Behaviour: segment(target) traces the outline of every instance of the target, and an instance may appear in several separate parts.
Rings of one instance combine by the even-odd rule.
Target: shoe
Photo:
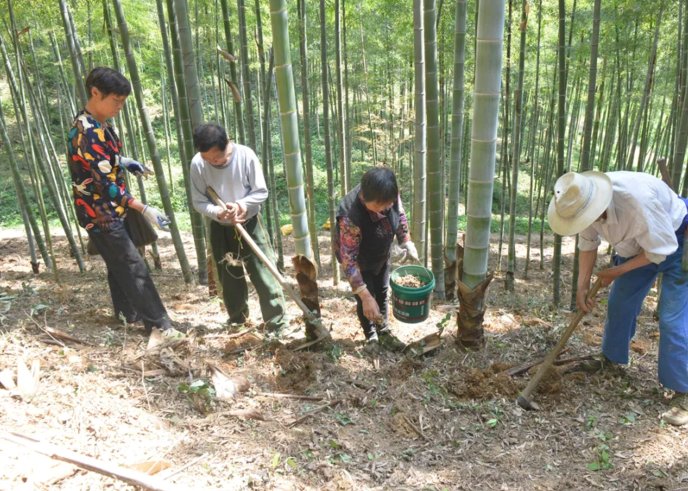
[[[380,344],[379,339],[377,333],[373,332],[366,340],[366,344],[363,348],[363,352],[367,355],[372,356],[377,356],[380,351]]]
[[[177,340],[181,340],[187,337],[185,334],[171,327],[161,330],[155,326],[151,332],[147,346],[147,349],[151,349],[169,341]]]
[[[566,373],[575,372],[583,372],[592,374],[603,371],[608,371],[611,373],[623,373],[622,365],[609,360],[604,354],[599,354],[591,359],[580,362],[572,366],[564,372]]]
[[[379,332],[378,335],[380,346],[390,351],[395,352],[400,352],[407,348],[405,343],[404,343],[398,338],[392,334],[389,330],[384,330],[386,331]]]
[[[683,426],[688,424],[688,393],[677,393],[671,401],[673,407],[668,411],[662,414],[662,419],[669,424],[676,426]]]

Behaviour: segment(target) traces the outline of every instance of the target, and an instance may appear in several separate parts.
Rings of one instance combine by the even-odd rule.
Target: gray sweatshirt
[[[206,193],[206,188],[211,185],[223,201],[241,203],[247,210],[246,219],[250,219],[260,211],[261,205],[268,197],[268,191],[260,163],[254,151],[249,147],[233,143],[232,155],[228,166],[220,169],[209,164],[198,152],[192,159],[190,169],[192,203],[197,212],[221,223],[229,223],[216,218],[222,209],[211,201]]]

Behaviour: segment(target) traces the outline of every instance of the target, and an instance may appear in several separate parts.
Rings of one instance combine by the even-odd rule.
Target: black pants
[[[222,225],[212,220],[210,227],[210,242],[223,290],[223,299],[231,323],[242,323],[249,319],[248,296],[248,286],[246,280],[247,272],[257,292],[265,328],[269,331],[280,331],[287,326],[284,301],[282,290],[270,271],[243,240],[235,227]],[[259,248],[274,265],[275,262],[274,253],[269,242],[259,214],[244,223],[243,227]]]
[[[102,232],[89,232],[89,236],[104,260],[108,271],[108,281],[115,317],[123,316],[128,322],[143,321],[146,331],[150,333],[153,327],[157,327],[163,330],[171,326],[167,313],[143,259],[132,242],[122,222],[118,221],[111,225],[110,231]]]
[[[381,324],[376,325],[374,322],[367,319],[363,313],[363,305],[359,296],[355,295],[357,306],[357,315],[361,326],[367,339],[375,332],[380,332],[387,329],[388,313],[388,295],[390,268],[389,263],[386,263],[377,274],[373,271],[362,271],[362,278],[366,285],[368,290],[377,302],[383,320]]]

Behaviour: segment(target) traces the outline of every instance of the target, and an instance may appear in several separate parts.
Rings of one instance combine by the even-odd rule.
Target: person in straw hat
[[[585,312],[590,312],[594,306],[594,299],[586,299],[601,237],[614,247],[613,267],[596,271],[604,286],[611,284],[602,347],[601,367],[606,363],[625,364],[629,363],[629,344],[635,333],[637,318],[644,300],[659,273],[663,274],[662,286],[659,304],[659,331],[658,376],[660,384],[675,392],[672,403],[673,408],[662,415],[666,422],[680,426],[688,423],[688,273],[682,267],[682,256],[686,229],[688,222],[688,200],[680,197],[663,181],[649,174],[623,171],[605,173],[589,171],[580,173],[570,172],[561,176],[555,184],[553,197],[548,210],[548,220],[553,232],[564,236],[579,235],[579,273],[577,291],[577,307]]]

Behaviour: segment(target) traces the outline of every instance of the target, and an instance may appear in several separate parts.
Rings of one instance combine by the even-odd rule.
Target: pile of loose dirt
[[[289,392],[302,392],[318,379],[320,372],[323,370],[326,360],[323,353],[291,351],[279,348],[275,353],[274,362],[278,369],[275,378],[275,382],[280,389]]]
[[[490,366],[486,369],[474,368],[455,372],[450,378],[447,384],[447,391],[462,399],[489,399],[498,396],[514,396],[519,392],[519,388],[517,384],[514,380],[506,371],[509,367],[503,364],[495,363]]]

